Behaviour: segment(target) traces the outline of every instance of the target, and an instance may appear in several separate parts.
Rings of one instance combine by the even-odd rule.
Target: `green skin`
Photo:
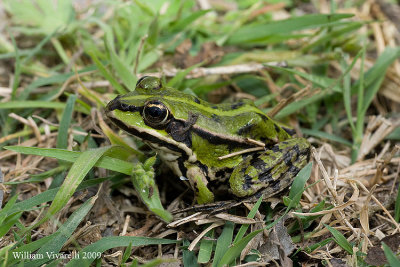
[[[219,183],[229,183],[229,191],[235,196],[242,199],[259,197],[261,193],[265,199],[282,191],[289,186],[300,169],[305,166],[309,159],[310,153],[310,145],[305,138],[292,138],[290,131],[268,117],[251,102],[247,101],[225,104],[212,104],[172,88],[168,88],[163,85],[160,79],[146,76],[139,80],[135,91],[118,97],[111,101],[106,108],[106,114],[114,124],[131,134],[136,136],[155,150],[161,158],[174,172],[177,176],[186,177],[195,193],[198,204],[210,203],[214,201],[213,188],[208,185],[212,181]],[[248,152],[221,159],[219,157],[248,150]],[[250,151],[255,148],[261,148],[261,151]]]

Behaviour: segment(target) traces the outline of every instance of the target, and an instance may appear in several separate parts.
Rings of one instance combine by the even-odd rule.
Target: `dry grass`
[[[350,124],[341,100],[324,99],[331,107],[313,103],[320,111],[319,121],[330,116],[329,112],[338,112],[336,124],[328,123],[319,131],[353,141],[349,147],[328,137],[303,131],[315,148],[312,154],[313,168],[299,205],[271,228],[266,227],[282,215],[286,209],[281,203],[281,199],[274,199],[267,208],[265,203],[256,213],[254,218],[245,218],[255,204],[245,203],[236,209],[236,215],[224,212],[211,215],[207,212],[184,212],[175,215],[173,222],[166,224],[147,209],[123,174],[115,174],[99,186],[89,187],[74,194],[65,205],[53,218],[30,231],[28,239],[34,241],[53,234],[85,201],[94,196],[92,208],[79,226],[62,246],[62,251],[72,252],[111,235],[155,237],[189,241],[188,250],[184,250],[181,243],[174,244],[133,247],[130,257],[141,263],[157,258],[182,259],[182,253],[193,250],[197,253],[202,240],[214,241],[221,235],[222,227],[227,222],[250,225],[248,233],[264,229],[244,247],[240,255],[240,261],[254,248],[261,256],[257,264],[253,262],[251,266],[269,264],[286,267],[293,259],[305,266],[314,266],[321,262],[330,266],[339,266],[341,259],[351,266],[383,265],[386,259],[381,248],[381,240],[388,240],[394,253],[398,253],[400,211],[395,210],[400,204],[396,198],[398,194],[400,166],[399,148],[400,102],[400,62],[396,58],[387,70],[383,81],[366,112],[361,135],[351,129],[351,124],[357,125],[357,101],[367,96],[354,94],[349,102],[353,115]],[[110,80],[100,77],[97,72],[89,71],[73,75],[65,80],[53,101],[59,103],[66,103],[66,92],[78,95],[78,99],[93,107],[89,112],[82,112],[83,108],[74,111],[65,149],[84,151],[91,145],[87,134],[101,146],[110,144],[108,137],[118,129],[107,127],[100,103],[107,103],[115,91]],[[18,200],[27,200],[58,185],[53,182],[69,171],[70,165],[49,157],[22,154],[3,148],[0,152],[0,165],[5,185],[0,183],[0,189],[4,194],[3,204],[8,203],[14,194],[18,192]],[[268,65],[249,59],[244,63],[221,66],[198,67],[186,74],[187,79],[203,78],[211,82],[228,81],[243,73],[249,73],[261,79],[275,95],[274,103],[281,103],[277,109],[269,110],[270,114],[279,114],[289,104],[318,95],[324,89],[295,72],[282,86],[281,74],[270,66],[283,64],[278,59]],[[375,21],[361,27],[355,33],[368,36],[364,60],[357,60],[349,72],[349,80],[360,80],[360,74],[374,66],[378,57],[389,47],[398,47],[400,42],[400,23],[398,13],[392,13],[400,6],[379,0],[371,0],[356,8],[339,9],[337,13],[355,14],[354,21]],[[0,144],[47,148],[56,148],[61,112],[36,112],[24,113],[22,109],[4,109],[7,116],[3,120],[11,120],[17,127],[0,138]],[[161,173],[158,182],[162,202],[168,211],[186,208],[191,205],[192,193],[180,185],[170,186],[176,177],[160,166]],[[44,206],[25,211],[9,232],[0,239],[0,249],[18,242],[14,232],[19,232],[39,221],[46,212]],[[0,104],[12,101],[15,68],[10,67],[16,58],[9,58],[0,63]],[[137,74],[137,78],[147,74],[168,77],[174,77],[178,71],[172,64],[171,56],[166,54],[150,67]],[[36,77],[51,75],[41,73],[40,65],[53,64],[50,57],[46,62],[35,61],[37,69],[25,70],[21,75],[20,84],[15,92],[20,95]],[[251,11],[250,21],[273,10],[274,21],[291,15],[282,4],[259,6]],[[247,95],[234,80],[231,84],[209,94],[211,100]],[[343,83],[343,69],[340,60],[325,61],[328,76],[338,81],[328,89]],[[102,253],[102,263],[114,266],[121,263],[123,248],[115,248]],[[326,225],[338,230],[352,246],[352,254],[343,247],[340,241],[321,244],[333,234]],[[90,58],[80,49],[67,56],[73,59],[64,71],[74,66],[83,67]],[[312,42],[311,36],[286,41],[300,51]],[[310,125],[305,118],[301,124],[292,114],[288,121],[301,136],[300,126],[307,129]],[[58,86],[40,86],[35,89],[36,96],[56,90]],[[101,168],[97,168],[88,175],[96,178],[109,176],[110,172]],[[18,46],[32,46],[35,40],[23,41],[21,32],[16,38]],[[329,3],[322,0],[315,12],[329,13]],[[222,50],[225,55],[240,48],[226,45]],[[311,68],[298,65],[294,70],[310,74]],[[93,35],[99,41],[104,32],[97,27]],[[212,50],[201,59],[213,61]],[[123,133],[119,133],[127,143],[137,146]],[[44,179],[34,175],[54,171]],[[2,31],[1,39],[10,40],[7,31]],[[303,12],[312,4],[299,7],[296,11]],[[146,38],[142,38],[138,49],[140,54]],[[357,54],[349,53],[348,66]],[[289,258],[298,248],[304,248],[295,257]],[[297,92],[296,97],[286,96],[287,91]],[[321,246],[311,250],[305,249],[320,242]],[[184,53],[182,61],[195,59]],[[85,140],[77,142],[75,136],[82,136]],[[356,158],[351,152],[358,145]],[[205,235],[214,228],[214,236]],[[135,74],[140,62],[136,61],[134,69]],[[304,32],[316,33],[315,28]]]

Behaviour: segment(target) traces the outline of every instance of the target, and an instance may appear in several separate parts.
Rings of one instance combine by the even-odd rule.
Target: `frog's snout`
[[[105,109],[105,112],[108,113],[116,109],[120,109],[121,105],[120,98],[120,96],[117,96],[116,98],[110,101],[107,105]]]
[[[141,108],[134,105],[131,105],[125,102],[121,99],[121,96],[117,96],[117,97],[108,103],[105,109],[106,114],[108,114],[113,111],[116,110],[118,110],[126,112],[136,112],[141,110]]]

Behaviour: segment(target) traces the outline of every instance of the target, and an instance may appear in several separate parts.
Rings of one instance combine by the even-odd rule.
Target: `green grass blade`
[[[399,258],[397,258],[396,254],[384,243],[382,243],[382,245],[384,252],[385,256],[389,263],[389,266],[400,266],[400,262]]]
[[[22,214],[22,212],[18,212],[18,213],[13,214],[7,217],[3,222],[0,227],[0,238],[1,238],[8,233],[11,227],[15,225],[20,218]]]
[[[170,244],[174,244],[180,241],[173,240],[156,238],[142,237],[118,236],[111,237],[105,237],[98,241],[92,244],[87,246],[81,251],[78,253],[82,256],[84,252],[98,252],[100,258],[103,252],[109,249],[117,247],[122,247],[129,246],[130,242],[134,247],[140,246],[155,245]],[[81,263],[87,266],[95,260],[95,258],[84,259],[73,259],[65,265],[67,267],[82,266]]]
[[[295,69],[285,68],[280,67],[276,66],[270,66],[271,68],[279,70],[288,73],[294,74],[299,76],[310,81],[317,86],[323,88],[323,89],[328,88],[332,88],[333,91],[338,92],[342,92],[342,90],[339,85],[336,84],[337,82],[338,81],[324,76],[314,75],[316,74],[311,74],[299,71]]]
[[[371,86],[374,83],[382,78],[386,72],[388,67],[398,58],[400,57],[400,47],[387,47],[383,52],[378,58],[373,66],[365,73],[364,78],[364,83],[366,88]],[[363,109],[367,108],[371,102],[375,94],[374,90],[370,89],[370,90],[366,89],[365,94],[366,92],[365,99],[363,102]],[[363,80],[359,80],[353,85],[352,90],[355,92],[359,87]]]
[[[7,261],[9,267],[13,264],[16,264],[17,262],[21,262],[21,257],[20,255],[27,251],[35,251],[37,250],[45,244],[51,241],[52,237],[51,235],[42,238],[26,244],[24,244],[16,249],[10,250],[10,254],[11,256],[8,262]]]
[[[199,11],[193,12],[189,15],[179,20],[178,21],[178,22],[169,29],[172,32],[176,32],[181,31],[186,28],[192,23],[196,20],[203,16],[211,10],[201,10]]]
[[[309,162],[306,166],[301,169],[300,171],[296,176],[291,187],[289,194],[289,199],[291,200],[289,204],[288,209],[290,209],[296,207],[299,203],[302,195],[305,189],[304,187],[307,181],[310,177],[312,169],[312,162]]]
[[[353,144],[349,141],[341,137],[331,134],[321,131],[310,129],[306,129],[302,128],[301,130],[304,134],[320,138],[325,139],[339,143],[351,147],[352,145]]]
[[[344,105],[348,120],[353,132],[354,135],[356,131],[353,121],[351,106],[351,77],[350,73],[346,73],[343,77],[343,97]],[[348,66],[346,61],[349,55],[345,54],[344,53],[341,63],[342,70],[346,70],[350,66]],[[353,59],[353,63],[352,64],[358,59],[359,55],[361,55],[362,51],[360,51],[357,56]],[[345,73],[345,71],[342,72]]]
[[[80,206],[78,210],[74,211],[72,215],[67,219],[55,233],[51,234],[52,238],[39,249],[36,253],[42,255],[57,255],[67,240],[69,239],[80,223],[82,221],[93,206],[98,196],[89,199],[83,204]],[[40,266],[45,263],[49,261],[52,257],[44,257],[44,259],[34,260],[29,262],[24,265],[28,267],[33,267]]]
[[[352,246],[343,235],[343,234],[334,228],[328,225],[324,224],[324,225],[331,233],[334,237],[334,241],[341,247],[351,255],[353,255],[353,248]]]
[[[249,234],[238,242],[229,248],[224,255],[220,261],[216,266],[221,267],[229,264],[233,261],[238,257],[239,257],[241,253],[246,246],[255,236],[263,231],[263,229],[259,229]]]
[[[364,100],[362,104],[362,114],[365,114],[376,94],[380,88],[383,81],[385,77],[385,74],[388,68],[394,61],[400,57],[400,47],[392,48],[394,47],[387,47],[379,57],[372,68],[371,68],[366,72],[364,80],[365,82],[365,96]]]
[[[82,152],[71,151],[67,150],[60,149],[46,148],[28,147],[16,146],[7,146],[3,148],[10,150],[21,153],[26,154],[42,156],[50,157],[65,161],[71,162],[75,162]],[[133,168],[132,163],[108,156],[104,156],[99,160],[95,164],[95,166],[115,171],[129,175],[131,175]],[[118,151],[118,147],[114,146],[112,148]]]
[[[201,241],[199,249],[198,258],[198,263],[202,263],[204,264],[209,262],[210,261],[214,245],[215,242],[212,240],[208,240],[210,239],[203,238]],[[214,229],[211,230],[204,236],[212,239],[214,238]]]
[[[341,37],[347,33],[353,32],[357,30],[362,27],[365,23],[355,22],[346,22],[345,21],[346,25],[337,30],[334,30],[326,34],[322,37],[308,45],[301,50],[304,52],[309,51],[313,48],[320,46],[326,43],[332,42],[335,38]]]
[[[263,24],[253,24],[241,27],[233,34],[230,37],[227,41],[228,44],[244,44],[257,41],[261,39],[275,35],[279,35],[310,28],[316,28],[316,27],[332,25],[339,20],[349,18],[353,16],[353,14],[312,14],[308,15],[303,16],[290,18],[285,20],[275,21]]]
[[[7,214],[11,214],[9,212],[14,206],[18,197],[18,195],[16,194],[10,198],[3,208],[3,209],[0,210],[0,225],[2,225],[4,221],[7,216]]]
[[[168,81],[167,85],[168,87],[172,87],[177,88],[182,82],[187,74],[191,72],[194,68],[201,66],[204,63],[202,62],[199,63],[191,66],[186,69],[179,72],[169,81]]]
[[[34,196],[30,198],[19,202],[14,205],[8,210],[7,215],[22,211],[27,211],[32,209],[37,206],[42,204],[53,200],[60,188],[58,187],[56,188],[50,189],[46,191]],[[87,181],[82,182],[78,187],[76,191],[85,189],[101,183],[108,179],[109,178],[99,178],[95,179],[91,179]]]
[[[112,86],[119,94],[123,94],[127,93],[127,89],[126,91],[120,84],[107,69],[98,58],[94,52],[95,51],[88,51],[89,56],[91,57],[97,68],[104,77],[105,78],[110,82]]]
[[[241,226],[233,242],[233,244],[237,244],[243,237],[249,227],[249,225],[241,225]],[[263,196],[261,196],[250,211],[247,217],[253,219],[258,210],[262,202],[263,198]]]
[[[325,98],[331,94],[332,93],[327,90],[325,90],[321,92],[311,96],[311,97],[304,98],[298,101],[291,103],[278,112],[279,113],[274,116],[274,119],[281,119],[296,112],[300,110],[300,109],[313,104]]]
[[[186,266],[190,266],[197,267],[198,265],[198,261],[196,257],[195,252],[191,251],[186,248],[184,248],[182,252],[183,255],[182,256],[183,265]],[[190,244],[189,243],[186,239],[184,242],[184,246],[186,247]]]
[[[15,57],[14,76],[12,87],[11,99],[14,100],[16,99],[16,92],[20,83],[21,68],[22,68],[21,64],[21,60],[18,46],[17,45],[14,36],[9,31],[9,34],[11,38],[15,53]]]
[[[399,184],[397,196],[395,204],[395,219],[398,223],[400,220],[400,184]]]
[[[215,248],[215,253],[212,266],[214,267],[219,266],[219,263],[225,254],[227,250],[228,250],[233,238],[234,223],[227,221],[225,225],[223,231],[217,241],[216,250]]]
[[[76,100],[76,95],[70,95],[68,98],[65,108],[63,112],[61,121],[60,122],[59,129],[57,137],[57,148],[64,149],[66,149],[68,145],[68,129],[70,125],[74,108],[74,104]]]
[[[90,150],[84,152],[80,155],[72,166],[68,174],[56,195],[46,214],[34,227],[39,225],[46,221],[57,213],[68,201],[86,175],[100,158],[112,147],[102,147],[102,148]]]
[[[304,251],[308,252],[306,253],[311,253],[313,251],[326,245],[332,241],[334,241],[334,239],[332,238],[329,238],[325,239],[317,243],[304,248]]]
[[[60,109],[64,109],[65,107],[65,103],[56,102],[42,101],[7,101],[9,102],[4,102],[0,103],[0,109],[15,109],[36,108],[41,108]]]
[[[121,261],[121,264],[125,264],[126,262],[129,258],[132,253],[132,243],[129,243],[129,244],[124,251]]]
[[[135,91],[136,83],[137,79],[133,72],[128,66],[129,62],[124,62],[123,59],[118,56],[115,49],[113,31],[112,33],[112,28],[107,25],[103,24],[103,28],[105,31],[105,41],[110,58],[110,62],[112,65],[116,73],[122,81],[125,86],[131,91]]]

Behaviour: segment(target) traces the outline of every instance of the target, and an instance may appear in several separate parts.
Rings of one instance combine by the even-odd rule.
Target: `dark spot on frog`
[[[239,102],[234,103],[231,105],[231,109],[234,109],[232,110],[237,109],[239,108],[245,104],[243,101],[239,101]]]
[[[200,104],[200,100],[196,97],[194,98],[194,102],[196,102],[198,104]]]
[[[259,198],[263,195],[263,191],[261,190],[262,191],[257,192],[254,196],[257,198]]]
[[[283,158],[285,165],[289,167],[293,165],[293,162],[292,161],[294,157],[294,154],[288,151],[285,154],[284,152]]]
[[[214,105],[212,105],[211,108],[216,109],[218,109],[218,106]]]
[[[245,175],[244,178],[244,182],[242,186],[243,190],[249,190],[253,184],[252,177],[248,175]]]
[[[251,123],[247,123],[247,124],[241,127],[237,132],[238,135],[245,135],[249,133],[251,133],[251,132],[255,126],[255,125]]]
[[[302,153],[300,150],[300,149],[298,145],[294,145],[296,146],[293,146],[292,150],[294,153],[294,157],[293,162],[297,161],[300,156]]]
[[[310,147],[306,149],[305,153],[307,156],[307,163],[310,159],[311,153],[310,154],[311,148]]]
[[[215,175],[215,176],[219,178],[224,177],[225,177],[226,173],[225,170],[220,170],[216,172]]]
[[[188,157],[182,157],[182,156],[177,159],[178,163],[179,170],[181,171],[182,175],[186,177],[187,175],[187,169],[185,165],[186,164],[184,164]]]
[[[270,118],[263,114],[257,114],[263,119],[261,120],[265,121],[272,120]]]
[[[293,148],[292,148],[297,155],[301,155],[299,154],[301,153],[298,145],[294,145]]]
[[[300,171],[300,169],[296,166],[292,165],[289,169],[288,172],[292,174],[293,177],[297,175]]]
[[[193,181],[193,185],[196,196],[199,192],[199,189],[197,183],[197,181]]]
[[[214,121],[219,122],[221,121],[220,117],[218,115],[214,114],[212,114],[211,117]]]
[[[276,132],[279,133],[281,131],[280,127],[276,124],[274,122],[274,127]]]
[[[250,166],[252,166],[258,170],[265,170],[267,165],[267,164],[263,159],[259,158],[259,154],[258,153],[253,156],[253,157],[250,161]]]
[[[311,149],[311,147],[309,146],[307,147],[303,150],[300,151],[300,148],[298,154],[300,155],[298,156],[302,156],[306,155],[307,157],[307,163],[310,159]]]
[[[207,166],[203,164],[199,161],[196,162],[197,165],[203,173],[207,178],[207,180],[209,180],[208,173],[208,166]]]
[[[268,183],[274,180],[272,175],[271,170],[272,168],[268,169],[266,169],[263,173],[259,175],[259,180],[267,184]]]
[[[284,178],[288,178],[284,176],[288,176],[295,177],[297,175],[300,170],[298,167],[292,164],[291,163],[288,167],[287,171],[281,174],[278,179],[275,180],[280,181],[287,181],[289,180]],[[288,183],[287,186],[289,185]],[[281,188],[280,190],[282,190]]]
[[[291,136],[292,136],[296,133],[294,129],[292,129],[282,126],[284,127],[280,127],[285,131]]]
[[[244,143],[239,143],[235,141],[228,138],[225,138],[221,136],[215,135],[199,127],[192,127],[190,131],[196,134],[202,138],[206,140],[212,144],[219,144],[217,145],[223,144],[227,144],[229,149],[227,150],[232,151],[238,148],[238,147],[243,148],[250,148],[255,146]]]
[[[273,146],[269,149],[272,151],[276,153],[278,152],[282,152],[282,150],[279,146],[279,144]]]
[[[280,179],[278,179],[275,181],[276,182],[271,185],[273,190],[277,192],[282,191],[282,189],[280,185]]]
[[[268,138],[262,137],[260,139],[261,142],[266,143],[268,142],[267,139]]]

